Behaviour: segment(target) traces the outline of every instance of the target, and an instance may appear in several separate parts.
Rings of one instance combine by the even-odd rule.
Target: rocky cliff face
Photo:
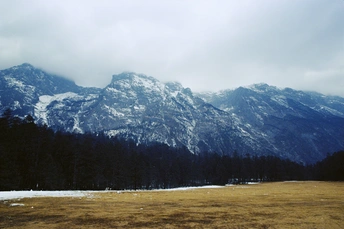
[[[311,163],[324,158],[328,152],[333,152],[344,148],[344,110],[344,98],[338,97],[330,97],[315,93],[310,93],[288,89],[280,89],[262,84],[214,93],[204,93],[194,94],[189,88],[184,88],[178,83],[163,83],[154,78],[139,74],[128,72],[113,76],[111,83],[103,89],[79,87],[72,82],[63,78],[49,74],[28,64],[24,64],[0,71],[0,110],[11,108],[16,115],[23,116],[29,113],[33,115],[37,123],[46,124],[55,129],[61,129],[72,132],[104,132],[111,136],[119,136],[133,139],[139,143],[160,142],[176,147],[187,147],[192,153],[201,153],[207,151],[222,154],[232,154],[235,150],[242,154],[261,155],[273,155],[299,162]]]
[[[0,96],[1,106],[8,106],[17,111],[22,115],[32,113],[34,108],[33,105],[38,102],[40,95],[51,95],[67,92],[75,92],[79,91],[79,87],[72,82],[57,76],[51,75],[39,69],[35,68],[29,64],[21,64],[23,65],[12,67],[12,68],[0,71],[0,89],[1,91]]]
[[[344,132],[342,127],[344,126],[344,98],[324,95],[312,92],[307,92],[297,91],[289,88],[281,89],[264,84],[260,84],[249,87],[243,87],[233,90],[227,90],[217,93],[197,94],[206,101],[218,108],[227,112],[234,118],[234,125],[240,127],[247,133],[247,137],[256,140],[259,147],[257,152],[263,152],[260,150],[265,145],[276,154],[296,161],[309,162],[314,162],[325,156],[324,152],[333,152],[344,146]]]

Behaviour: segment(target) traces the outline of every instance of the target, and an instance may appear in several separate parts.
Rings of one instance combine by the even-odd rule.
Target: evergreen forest
[[[329,154],[324,160],[312,165],[305,165],[272,156],[251,156],[247,153],[243,154],[239,151],[230,152],[226,155],[220,155],[215,152],[206,152],[196,155],[189,152],[187,148],[173,148],[161,143],[137,144],[133,141],[114,137],[110,138],[102,133],[94,134],[89,133],[83,134],[67,133],[63,131],[54,131],[46,126],[40,126],[36,125],[32,116],[28,115],[23,119],[13,116],[11,110],[6,110],[0,118],[0,190],[99,190],[110,189],[114,190],[133,189],[160,189],[190,186],[237,184],[251,182],[300,180],[321,180],[344,181],[344,151]]]

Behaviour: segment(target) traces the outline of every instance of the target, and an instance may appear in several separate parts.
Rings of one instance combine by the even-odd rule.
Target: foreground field
[[[280,182],[278,183],[266,183],[254,185],[247,185],[229,186],[221,188],[211,188],[171,191],[104,192],[92,192],[82,197],[46,197],[5,200],[0,201],[0,228],[117,228],[263,228],[343,228],[344,216],[344,182]]]

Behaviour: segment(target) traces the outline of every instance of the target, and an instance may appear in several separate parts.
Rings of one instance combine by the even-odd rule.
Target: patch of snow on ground
[[[42,197],[83,197],[89,195],[89,192],[85,191],[1,191],[0,194],[0,200],[20,199],[23,198]]]
[[[10,206],[25,206],[25,204],[19,203],[14,203],[10,204]]]
[[[182,187],[167,189],[157,189],[152,191],[182,191],[186,190],[199,189],[216,188],[222,188],[226,186],[211,185],[207,185],[205,186],[200,186],[186,187]]]
[[[113,192],[120,194],[123,192],[153,191],[181,191],[197,189],[204,189],[223,188],[227,186],[209,185],[205,185],[207,186],[201,186],[183,187],[167,189],[140,190],[119,190],[91,191],[0,191],[0,201],[5,200],[9,200],[26,198],[43,197],[88,197],[93,196],[92,194],[94,193]],[[23,205],[16,203],[12,203],[13,206],[23,206]]]
[[[5,200],[20,199],[24,198],[45,197],[87,197],[92,196],[92,193],[112,192],[116,192],[118,193],[134,191],[135,190],[126,190],[110,191],[107,190],[103,191],[1,191],[0,194],[0,201]],[[139,191],[180,191],[197,189],[201,189],[222,188],[226,186],[207,185],[209,186],[182,187],[168,189],[164,189],[142,190],[137,190],[134,192]],[[15,206],[20,206],[18,205],[12,205]]]

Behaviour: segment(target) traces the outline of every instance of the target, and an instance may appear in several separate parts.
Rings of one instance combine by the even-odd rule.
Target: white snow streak
[[[142,190],[132,191],[134,190],[121,190],[107,191],[109,190],[101,191],[1,191],[0,194],[0,201],[5,200],[20,199],[24,198],[45,197],[89,197],[93,195],[94,193],[115,192],[119,194],[123,192],[129,192],[134,191],[132,192],[143,191],[147,192],[152,191],[180,191],[198,189],[224,188],[226,186],[206,185],[208,186],[188,187],[183,187],[167,189]]]
[[[42,197],[82,197],[87,196],[88,192],[86,191],[4,191],[0,192],[0,200],[20,199],[23,198]]]
[[[75,93],[69,92],[66,93],[58,94],[52,96],[46,95],[40,96],[39,98],[39,102],[36,104],[35,109],[35,116],[36,116],[38,120],[40,120],[44,123],[48,124],[47,117],[47,107],[51,102],[56,101],[62,101],[67,98],[80,97],[82,97]]]

